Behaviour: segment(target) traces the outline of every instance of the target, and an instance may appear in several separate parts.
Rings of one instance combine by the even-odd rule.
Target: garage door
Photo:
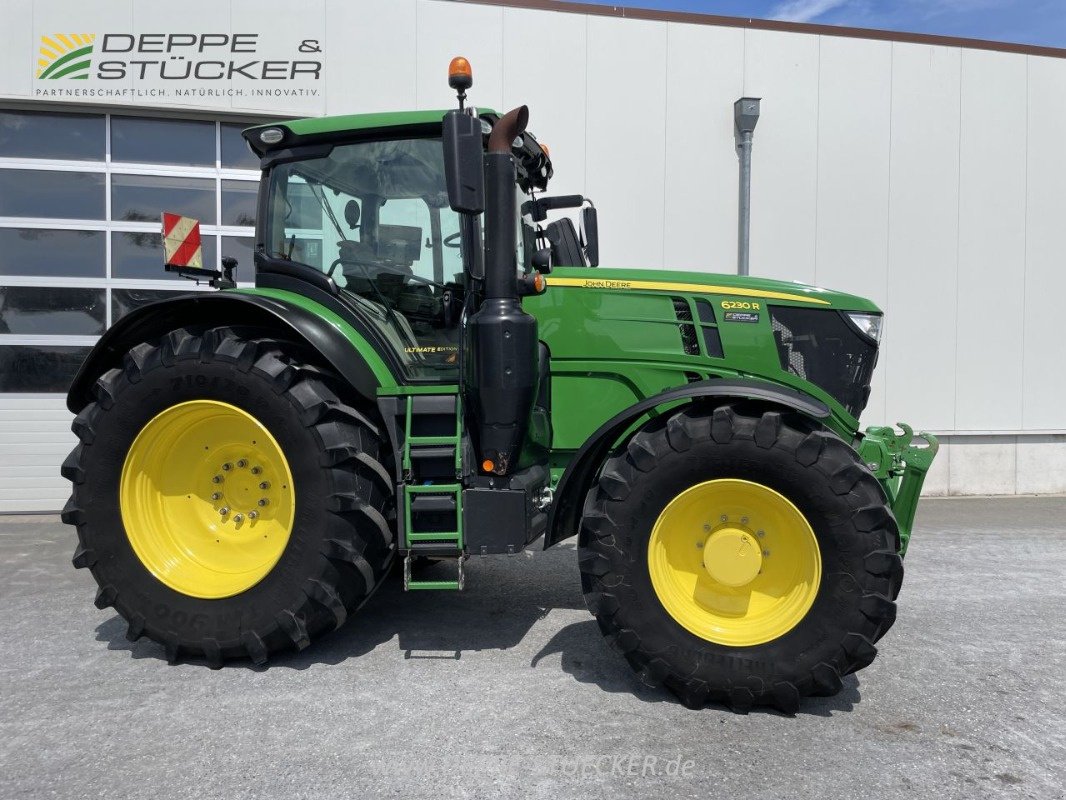
[[[252,121],[166,118],[71,111],[0,109],[0,484],[0,512],[60,510],[68,492],[57,470],[74,443],[62,397],[84,355],[108,326],[130,310],[195,286],[163,271],[159,215],[165,209],[201,219],[205,263],[218,263],[223,255],[238,258],[237,280],[253,281],[252,248],[258,163],[238,134]]]

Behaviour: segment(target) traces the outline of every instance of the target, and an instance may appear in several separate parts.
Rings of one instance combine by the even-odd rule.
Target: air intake
[[[682,345],[685,353],[689,355],[700,355],[697,335],[691,308],[687,300],[682,297],[671,297],[675,316],[679,322],[678,327],[681,335]]]

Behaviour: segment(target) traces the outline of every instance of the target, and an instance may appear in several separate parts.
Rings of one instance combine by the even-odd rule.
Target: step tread
[[[409,456],[411,459],[434,458],[454,458],[455,445],[440,446],[428,445],[412,445],[409,449]]]
[[[445,395],[411,395],[411,411],[414,416],[456,414],[457,395],[453,394]]]
[[[406,534],[409,542],[430,541],[458,541],[460,538],[460,533],[455,531],[425,531],[421,532],[415,531],[410,531]]]
[[[435,445],[453,447],[457,445],[460,438],[454,435],[448,436],[419,436],[413,435],[408,438],[407,442],[412,448],[420,446]]]
[[[442,542],[411,542],[408,549],[411,554],[418,556],[424,556],[442,559],[451,558],[457,558],[462,555],[462,551],[457,548],[454,541],[444,541]]]
[[[462,489],[461,485],[456,483],[444,483],[440,484],[419,484],[413,485],[409,484],[404,487],[406,492],[410,494],[436,494],[457,493]]]
[[[440,494],[420,493],[414,494],[411,499],[411,510],[419,512],[446,511],[457,511],[457,501],[454,493],[449,492]]]
[[[410,580],[407,586],[407,590],[454,590],[458,591],[460,589],[458,580],[420,581]]]

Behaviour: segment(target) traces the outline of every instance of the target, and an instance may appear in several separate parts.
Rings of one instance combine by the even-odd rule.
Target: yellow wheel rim
[[[690,632],[710,642],[736,647],[757,645],[774,640],[793,629],[808,614],[817,594],[821,577],[821,559],[816,537],[804,515],[785,497],[762,484],[736,479],[716,479],[696,485],[679,494],[663,509],[652,530],[647,554],[651,581],[658,598],[671,617]]]
[[[127,454],[120,480],[120,510],[127,537],[140,562],[160,581],[177,592],[198,598],[217,599],[239,594],[262,580],[278,562],[288,542],[294,521],[295,499],[291,471],[278,443],[257,419],[235,406],[211,400],[195,400],[170,407],[153,418],[139,433]]]

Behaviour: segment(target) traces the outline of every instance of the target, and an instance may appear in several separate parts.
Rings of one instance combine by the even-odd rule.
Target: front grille
[[[675,315],[679,322],[679,329],[685,354],[700,355],[699,346],[691,309],[687,300],[682,297],[672,297],[672,301]]]
[[[841,403],[857,419],[869,401],[871,377],[877,361],[878,348],[872,341],[858,332],[842,313],[834,310],[782,307],[770,307],[771,323],[782,369],[817,385]]]

